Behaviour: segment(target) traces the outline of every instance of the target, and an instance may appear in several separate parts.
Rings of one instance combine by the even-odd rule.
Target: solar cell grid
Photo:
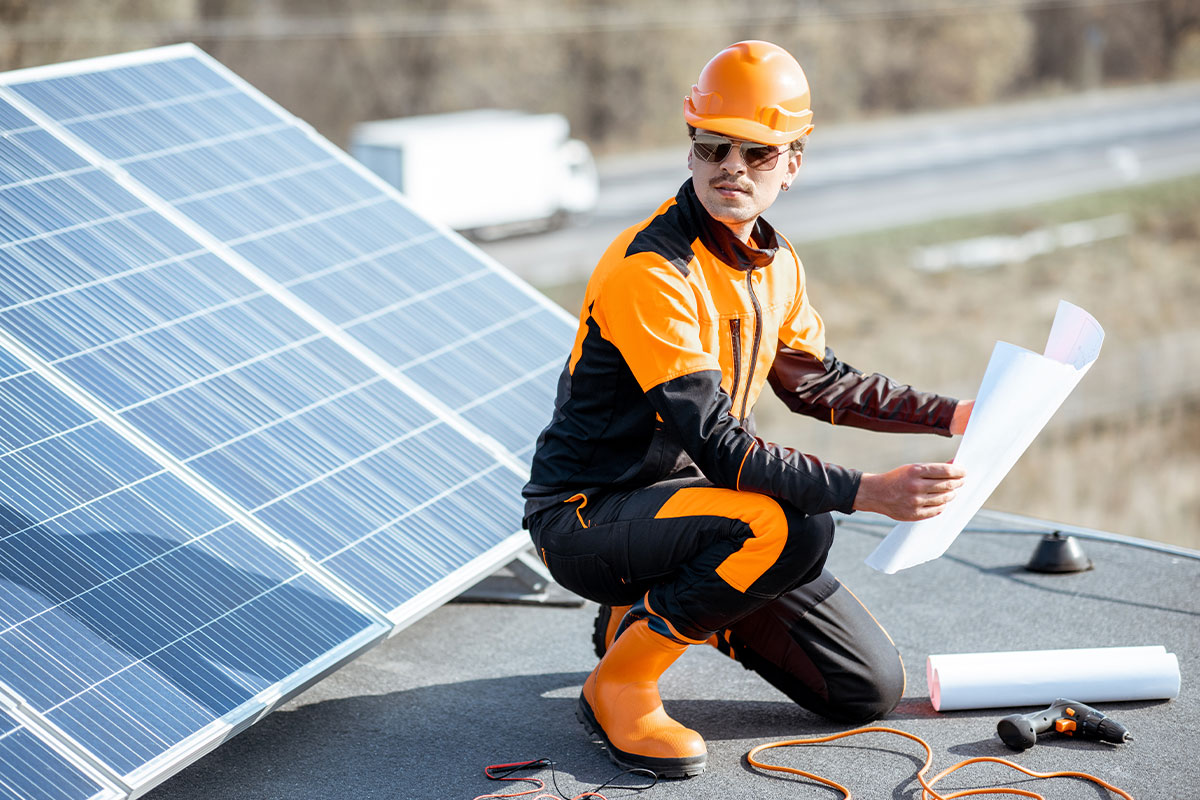
[[[0,76],[0,665],[0,682],[135,789],[156,781],[219,736],[383,635],[385,628],[368,604],[402,624],[518,549],[523,471],[573,327],[566,317],[469,248],[411,212],[401,198],[299,122],[194,48],[178,47]],[[91,786],[47,760],[39,775],[70,799]],[[0,798],[6,788],[8,746],[30,732],[0,725]]]
[[[413,214],[380,183],[364,178],[334,151],[318,143],[283,112],[265,101],[258,113],[222,108],[221,103],[246,96],[228,91],[198,98],[184,82],[144,89],[141,75],[127,80],[143,94],[163,98],[172,90],[180,93],[147,111],[138,104],[105,109],[105,117],[165,143],[131,156],[111,155],[131,174],[189,218],[401,371],[413,368],[412,379],[473,425],[502,425],[485,429],[522,460],[530,458],[532,441],[546,420],[534,408],[545,408],[571,331],[561,315],[502,277],[460,244],[438,233]],[[186,109],[193,115],[244,120],[242,131],[226,127],[210,138],[163,136],[155,130],[172,126],[171,116]],[[89,112],[83,105],[61,105],[56,118],[90,144],[102,144],[85,125]],[[196,58],[182,58],[176,69],[194,80],[219,68]],[[521,414],[503,416],[477,406],[480,395]],[[205,84],[226,85],[217,77],[204,79]],[[186,174],[192,186],[181,185],[180,174]],[[213,123],[192,130],[216,130]]]
[[[482,342],[486,336],[538,316],[554,320],[552,313],[440,235],[293,125],[280,131],[279,118],[265,108],[260,114],[223,114],[257,127],[238,132],[227,128],[209,142],[196,138],[129,158],[121,167],[150,184],[154,174],[179,174],[179,170],[158,168],[157,159],[189,159],[197,169],[217,165],[197,180],[205,190],[182,196],[159,183],[160,194],[239,252],[243,246],[258,268],[287,267],[281,274],[302,297],[329,313],[341,295],[320,289],[321,279],[339,277],[345,268],[311,263],[313,250],[374,273],[374,291],[365,287],[356,299],[386,297],[390,308],[343,306],[339,318],[343,325],[387,315],[391,330],[364,336],[380,349],[403,347],[403,362],[422,370],[421,386],[447,390],[447,398],[490,424],[496,414],[477,411],[479,398],[491,396],[510,408],[531,409],[526,381],[544,379],[545,364],[523,362]],[[317,333],[286,330],[276,351],[238,350],[248,320],[225,323],[255,304],[294,322],[271,298],[259,296],[252,301],[226,300],[195,311],[192,320],[126,332],[125,336],[64,357],[60,367],[133,423],[168,446],[204,476],[267,521],[286,516],[293,522],[286,534],[320,558],[365,534],[387,538],[397,523],[412,524],[428,489],[435,494],[457,486],[494,513],[461,551],[460,564],[483,552],[499,530],[516,530],[520,514],[516,478],[481,480],[461,458],[429,463],[402,454],[381,468],[386,452],[355,462],[373,497],[390,497],[392,501],[364,507],[358,496],[365,488],[320,472],[320,461],[346,449],[327,438],[329,412],[358,401],[340,395],[297,413],[290,408],[277,383],[268,388],[241,380],[236,368],[213,378],[202,373],[205,361],[243,365],[321,340]],[[63,99],[85,94],[66,77],[47,87],[14,87],[30,100],[52,93],[55,112],[66,128],[86,139],[93,129],[82,125],[96,114],[127,127],[154,126],[186,105],[196,113],[222,114],[212,105],[235,95],[224,90],[203,95],[206,105],[197,107],[187,85],[175,97],[161,87],[140,93],[156,99],[128,113],[113,105],[98,112]],[[389,410],[372,414],[373,427],[397,450],[417,447],[447,453],[478,450],[461,433],[414,416],[414,403],[394,388],[376,386],[370,404]],[[524,458],[542,420],[539,412],[504,419],[503,441]],[[292,509],[323,475],[330,484],[321,493],[339,512],[318,514],[321,524],[294,524],[298,518],[312,520],[314,511]],[[251,415],[265,406],[271,409],[252,434],[234,426],[224,444],[196,434]],[[389,572],[396,588],[386,607],[394,609],[410,597],[405,576]],[[21,320],[28,330],[45,323],[55,310],[38,308]],[[276,173],[247,178],[263,165],[251,160],[266,148],[266,136],[273,156],[265,162]],[[54,331],[36,330],[44,341],[63,342],[64,315]],[[458,321],[471,315],[491,320],[491,325],[471,330]],[[188,58],[176,72],[204,73],[208,67]],[[458,288],[462,297],[439,307],[435,299]],[[413,465],[445,480],[414,480]],[[227,205],[231,197],[242,197],[255,212]],[[368,576],[354,573],[342,576],[361,589]],[[428,438],[413,439],[422,424],[437,427]],[[198,352],[221,343],[215,358],[198,358]],[[377,525],[379,508],[393,508],[393,517]],[[80,299],[73,293],[63,301],[73,312]],[[544,323],[538,336],[563,333]],[[337,518],[339,535],[328,532],[330,516]],[[255,334],[250,343],[271,342],[269,335]],[[455,369],[459,376],[447,380],[438,370]],[[141,86],[140,79],[124,75],[124,84]],[[405,419],[389,429],[397,408]],[[462,288],[446,274],[463,273]],[[503,394],[514,390],[520,400],[507,402]],[[264,230],[244,234],[248,223]],[[412,505],[399,507],[394,499],[412,500]],[[121,308],[106,297],[99,305]]]
[[[346,604],[46,382],[7,353],[0,363],[0,428],[10,432],[0,458],[0,658],[4,682],[18,696],[120,774],[133,773],[255,697],[375,627],[372,617]]]
[[[211,254],[170,255],[165,245],[149,252],[129,241],[151,242],[131,229],[103,229],[125,208],[96,206],[93,229],[103,230],[78,259],[46,258],[47,246],[61,253],[72,245],[58,246],[59,231],[46,229],[0,246],[27,266],[6,286],[19,302],[0,311],[0,327],[254,513],[291,501],[291,494],[327,480],[331,503],[339,509],[337,528],[294,524],[285,534],[320,557],[369,531],[386,537],[389,526],[377,520],[381,508],[391,509],[390,523],[408,519],[428,496],[459,485],[485,493],[490,484],[470,479],[492,465],[475,446],[354,359],[223,260]],[[485,530],[515,531],[519,514],[512,496],[479,497],[498,511]],[[412,582],[396,580],[385,608],[394,609],[412,596]],[[459,556],[463,564],[485,551],[494,539],[478,536]],[[94,185],[133,206],[126,191],[98,173]],[[478,458],[423,459],[426,452],[473,452]],[[365,505],[357,498],[365,488],[390,502]],[[74,265],[112,265],[105,275]],[[368,581],[364,574],[342,574],[353,585]],[[355,481],[332,480],[348,470],[356,471]],[[193,240],[178,248],[192,253],[200,247]],[[388,575],[368,579],[373,587],[388,582]],[[137,216],[157,216],[153,210],[141,206]],[[117,265],[135,264],[121,273]]]
[[[105,788],[94,778],[89,776],[29,730],[27,726],[0,709],[0,797],[4,800],[104,800],[121,796],[114,790]]]

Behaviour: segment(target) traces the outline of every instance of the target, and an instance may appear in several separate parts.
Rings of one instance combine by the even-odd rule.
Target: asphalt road
[[[797,185],[772,208],[767,219],[794,242],[809,241],[1030,204],[1200,172],[1200,82],[1090,93],[1012,105],[901,117],[862,124],[816,128]],[[588,274],[604,248],[618,232],[648,215],[688,177],[683,142],[677,149],[615,157],[601,162],[601,197],[596,211],[586,220],[546,234],[518,236],[480,244],[487,253],[535,285],[546,287],[580,280]]]

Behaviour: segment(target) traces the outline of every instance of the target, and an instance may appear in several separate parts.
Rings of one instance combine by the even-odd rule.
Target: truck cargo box
[[[350,153],[385,180],[397,187],[418,211],[454,229],[486,237],[506,230],[556,226],[573,216],[587,213],[595,207],[598,191],[595,165],[587,144],[570,138],[568,120],[559,114],[488,109],[366,122],[355,127],[351,136]]]

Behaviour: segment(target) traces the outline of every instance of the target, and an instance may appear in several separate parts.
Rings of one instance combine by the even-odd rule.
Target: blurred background
[[[652,212],[687,176],[682,99],[706,61],[725,45],[744,38],[768,38],[796,54],[810,79],[816,123],[799,182],[766,217],[797,246],[835,351],[850,364],[931,390],[972,397],[997,339],[1041,352],[1060,298],[1091,311],[1108,333],[1100,360],[989,501],[992,508],[1200,548],[1200,4],[1193,0],[806,0],[750,3],[486,0],[0,0],[0,69],[12,69],[179,42],[194,42],[335,142],[348,148],[361,122],[492,108],[561,115],[595,157],[598,191],[591,212],[556,216],[550,225],[466,230],[492,255],[576,314],[588,271],[612,236]],[[893,437],[831,427],[793,416],[766,396],[755,411],[761,434],[836,462],[878,472],[908,461],[951,458],[956,443],[935,437]],[[528,174],[496,126],[460,117],[455,129],[474,134],[433,150],[422,161],[445,166],[445,184],[466,195],[490,173],[519,186]]]

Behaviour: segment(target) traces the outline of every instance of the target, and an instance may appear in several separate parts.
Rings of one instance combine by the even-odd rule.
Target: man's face
[[[700,201],[711,216],[724,223],[740,238],[747,240],[757,218],[774,203],[783,185],[790,184],[795,178],[801,163],[800,155],[781,146],[782,153],[770,168],[754,168],[747,164],[741,149],[741,141],[699,129],[696,134],[702,142],[709,136],[719,136],[734,143],[721,158],[713,163],[698,157],[696,144],[689,150],[688,165],[693,174],[693,184]]]

